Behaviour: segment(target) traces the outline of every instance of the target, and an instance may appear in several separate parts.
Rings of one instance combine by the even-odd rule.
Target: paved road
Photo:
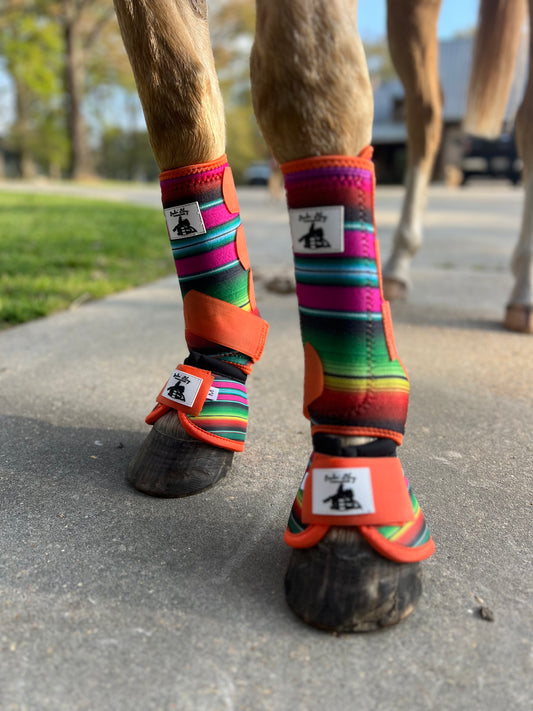
[[[530,710],[532,695],[532,512],[533,339],[504,332],[498,325],[510,285],[507,266],[519,220],[520,192],[506,187],[478,184],[461,191],[432,188],[425,249],[416,262],[412,299],[394,308],[398,347],[413,380],[411,406],[402,459],[432,528],[439,550],[425,565],[425,595],[412,617],[396,628],[373,634],[337,637],[312,630],[295,619],[285,606],[281,584],[289,552],[282,542],[282,529],[309,450],[307,424],[301,415],[301,356],[294,294],[280,295],[266,290],[267,279],[284,271],[289,241],[283,208],[260,191],[240,191],[251,256],[256,265],[258,302],[272,329],[265,353],[250,381],[252,416],[248,443],[229,478],[205,494],[179,501],[156,500],[133,491],[124,483],[124,470],[148,428],[141,423],[164,379],[184,350],[177,283],[174,277],[0,334],[0,465],[2,549],[0,555],[0,709],[23,711],[267,711],[339,709],[469,711]],[[398,189],[383,189],[377,197],[382,241],[387,244],[401,195]],[[477,616],[481,604],[494,611],[493,623]]]

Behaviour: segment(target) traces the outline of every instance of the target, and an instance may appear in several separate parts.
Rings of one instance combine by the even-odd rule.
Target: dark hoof
[[[176,412],[171,410],[156,421],[129,467],[126,479],[138,490],[149,495],[164,497],[185,497],[202,491],[212,486],[226,475],[231,467],[233,452],[206,444],[188,435],[182,427]]]
[[[533,307],[522,305],[509,305],[507,308],[504,320],[504,327],[509,330],[525,333],[533,334]]]
[[[408,286],[406,283],[394,278],[383,276],[383,287],[384,297],[386,301],[406,300],[408,293]]]
[[[380,556],[354,528],[338,528],[331,528],[322,541],[310,549],[293,549],[285,579],[286,599],[292,610],[307,623],[319,628],[340,633],[369,631],[396,624],[412,612],[422,592],[421,569],[418,563],[396,563]]]

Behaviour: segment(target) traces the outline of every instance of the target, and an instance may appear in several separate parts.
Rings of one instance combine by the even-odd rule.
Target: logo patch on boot
[[[177,240],[193,236],[205,234],[206,230],[198,202],[188,203],[188,204],[165,208],[164,212],[168,230],[171,241]]]
[[[319,468],[313,469],[312,482],[312,513],[317,515],[340,516],[346,516],[363,515],[375,513],[375,509],[370,472],[370,468],[362,467],[360,468]]]
[[[195,401],[203,381],[202,379],[191,374],[178,370],[174,370],[163,391],[162,395],[167,398],[188,407],[192,407]],[[217,401],[220,390],[212,385],[206,397],[206,400]]]
[[[289,219],[294,253],[309,253],[313,254],[340,253],[344,252],[344,206],[330,206],[289,209]]]

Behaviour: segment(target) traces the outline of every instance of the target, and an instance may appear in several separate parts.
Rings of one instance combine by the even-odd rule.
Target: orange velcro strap
[[[202,409],[206,399],[216,400],[219,389],[211,387],[215,377],[209,371],[186,365],[178,365],[156,399],[159,404],[193,415],[198,415]]]
[[[304,361],[305,365],[304,378],[304,393],[303,414],[307,419],[311,419],[308,410],[309,405],[322,394],[324,387],[324,379],[322,363],[319,355],[311,343],[306,342],[304,348]]]
[[[184,316],[186,330],[195,335],[249,356],[255,363],[261,357],[264,347],[268,330],[268,323],[255,314],[223,301],[197,291],[193,290],[187,293],[184,299]]]
[[[304,485],[302,513],[302,521],[307,524],[317,524],[321,526],[372,526],[401,525],[414,520],[414,514],[407,488],[400,460],[396,458],[342,458],[316,453]]]

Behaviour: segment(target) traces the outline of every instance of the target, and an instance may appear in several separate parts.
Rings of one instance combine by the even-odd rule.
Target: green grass
[[[29,321],[69,307],[74,302],[100,298],[117,291],[149,282],[172,272],[173,264],[162,212],[148,208],[70,197],[0,193],[0,328]]]

